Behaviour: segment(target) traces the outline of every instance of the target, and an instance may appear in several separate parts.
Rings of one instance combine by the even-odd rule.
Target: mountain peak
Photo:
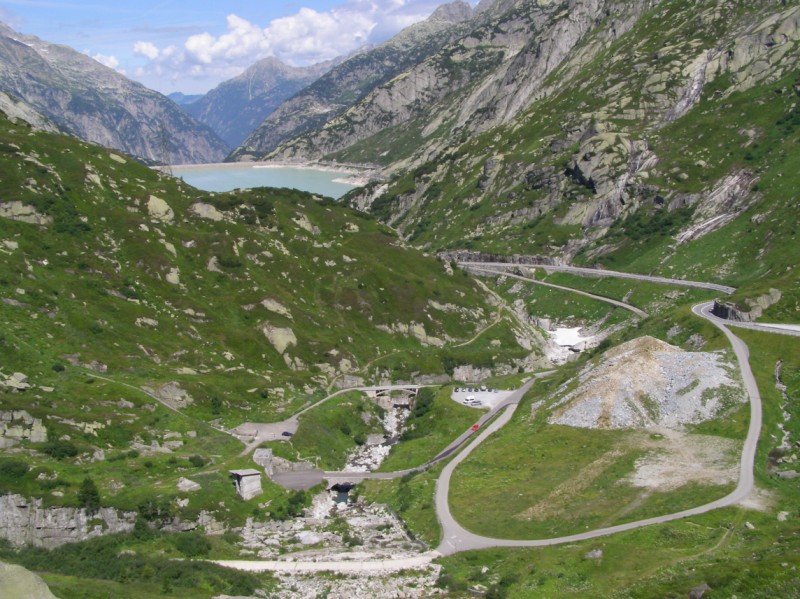
[[[468,3],[461,0],[455,0],[453,2],[439,6],[430,16],[428,20],[444,21],[451,23],[458,23],[466,21],[472,17],[473,13],[472,7]]]

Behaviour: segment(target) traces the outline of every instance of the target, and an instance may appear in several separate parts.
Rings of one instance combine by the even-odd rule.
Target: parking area
[[[451,394],[451,399],[468,407],[481,408],[493,408],[504,399],[510,395],[514,391],[500,390],[490,386],[478,384],[470,384],[468,383],[463,386],[456,387]]]

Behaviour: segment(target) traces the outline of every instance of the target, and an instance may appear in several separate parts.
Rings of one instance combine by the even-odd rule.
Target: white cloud
[[[206,32],[190,36],[180,49],[171,47],[161,49],[149,41],[139,41],[133,46],[134,53],[147,59],[148,63],[136,71],[140,77],[168,76],[174,81],[184,78],[207,79],[213,84],[235,75],[262,58],[273,56],[289,64],[299,66],[311,64],[351,53],[366,43],[377,43],[387,39],[405,27],[423,19],[447,0],[344,0],[341,6],[322,12],[303,7],[292,15],[274,20],[263,27],[231,13],[226,17],[226,32],[217,35]]]
[[[98,62],[109,68],[116,70],[121,73],[125,75],[125,69],[119,69],[120,62],[115,56],[111,55],[104,55],[99,53],[93,54],[87,51],[84,52]]]
[[[152,60],[157,59],[160,54],[160,51],[153,43],[145,41],[138,41],[134,43],[133,50],[134,54],[140,55]]]
[[[351,52],[365,43],[376,23],[374,14],[365,13],[342,9],[320,12],[307,8],[303,8],[294,15],[274,20],[266,28],[262,28],[234,14],[227,16],[227,32],[217,37],[206,32],[189,37],[185,43],[186,59],[197,64],[240,63],[244,60],[251,62],[267,56],[274,56],[292,64],[306,64],[328,59]]]

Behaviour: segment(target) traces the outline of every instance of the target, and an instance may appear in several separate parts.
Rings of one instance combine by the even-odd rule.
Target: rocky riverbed
[[[256,522],[249,518],[242,531],[241,556],[263,559],[290,558],[296,560],[313,560],[349,552],[373,553],[376,559],[416,555],[422,548],[407,535],[400,520],[384,506],[377,504],[368,504],[360,500],[344,503],[334,502],[334,493],[326,491],[317,495],[304,516],[287,521]]]
[[[365,444],[355,449],[348,458],[343,471],[368,472],[376,470],[391,451],[391,445],[387,440],[396,438],[400,433],[410,411],[406,407],[394,405],[386,409],[383,421],[384,435],[371,436]]]
[[[403,572],[392,574],[310,576],[305,576],[294,574],[279,574],[275,577],[280,581],[280,596],[289,599],[304,599],[320,597],[330,597],[354,599],[372,599],[376,597],[390,599],[412,599],[442,595],[443,591],[435,586],[440,570],[440,566],[432,565],[429,569],[421,571]]]

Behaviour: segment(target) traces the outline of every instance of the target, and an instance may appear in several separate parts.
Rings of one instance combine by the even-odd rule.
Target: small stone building
[[[264,493],[261,486],[261,474],[258,470],[252,469],[244,469],[240,470],[230,470],[236,491],[245,500],[249,500]]]

